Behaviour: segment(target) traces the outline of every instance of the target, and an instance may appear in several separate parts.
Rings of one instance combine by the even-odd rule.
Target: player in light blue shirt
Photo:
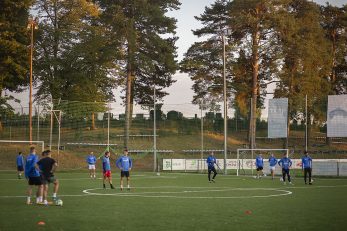
[[[257,173],[257,177],[258,179],[262,177],[261,176],[265,175],[263,173],[263,159],[262,154],[260,154],[256,157],[255,162]]]
[[[128,151],[126,147],[124,150],[124,155],[119,158],[116,162],[116,166],[121,170],[120,187],[121,190],[123,190],[123,178],[126,177],[127,181],[127,190],[130,190],[130,172],[133,166],[131,158],[128,155]]]
[[[17,157],[16,158],[16,162],[18,175],[18,179],[21,179],[22,174],[24,170],[24,158],[22,154],[22,152],[19,152]]]
[[[309,177],[309,185],[312,185],[312,178],[311,180],[312,172],[312,158],[309,156],[307,150],[306,152],[305,150],[304,155],[302,158],[302,169],[304,172],[304,180],[306,185],[307,183],[307,174]]]
[[[96,170],[95,172],[96,167],[95,167],[97,159],[96,158],[93,153],[92,151],[88,156],[87,155],[86,161],[88,164],[88,168],[90,172],[90,177],[94,179],[96,179]]]
[[[106,179],[109,182],[110,186],[111,189],[115,189],[114,188],[112,184],[111,168],[110,161],[110,153],[111,152],[107,151],[104,156],[102,160],[103,172],[103,188],[106,189]]]
[[[269,166],[272,178],[272,180],[274,179],[275,169],[276,165],[278,161],[274,156],[274,155],[272,152],[271,155],[268,161],[269,161]]]
[[[286,184],[285,180],[285,176],[287,175],[289,184],[292,184],[290,174],[290,167],[292,166],[292,162],[289,157],[288,159],[286,152],[285,154],[284,152],[284,155],[282,159],[278,162],[278,165],[282,167],[282,174],[284,185]]]
[[[31,147],[30,150],[30,154],[27,156],[25,166],[25,176],[28,180],[28,184],[27,197],[27,205],[31,204],[31,200],[32,188],[33,185],[37,186],[37,194],[36,203],[42,203],[43,186],[40,174],[39,166],[37,165],[38,159],[38,155],[37,157],[35,147]]]
[[[213,152],[211,152],[206,161],[206,162],[208,166],[208,179],[211,184],[211,182],[215,183],[215,178],[217,174],[217,172],[214,166],[216,163],[217,165],[216,159]],[[211,181],[211,172],[215,173],[214,174]]]

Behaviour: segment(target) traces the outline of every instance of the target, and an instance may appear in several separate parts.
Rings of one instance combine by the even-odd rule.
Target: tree
[[[119,79],[125,90],[125,112],[126,116],[124,134],[125,132],[124,146],[128,146],[130,120],[131,122],[134,101],[140,104],[153,104],[153,87],[157,85],[157,98],[161,100],[167,93],[162,89],[169,86],[174,82],[172,76],[175,72],[177,68],[175,57],[176,53],[174,44],[177,38],[167,36],[175,33],[176,25],[176,20],[165,15],[170,10],[178,9],[180,4],[178,0],[163,0],[159,1],[155,0],[130,0],[114,1],[100,0],[98,2],[102,9],[105,19],[104,23],[112,29],[117,28],[121,31],[122,41],[121,48],[124,55],[117,61],[121,64],[122,69],[119,73]]]
[[[27,47],[29,43],[26,29],[29,15],[29,9],[33,1],[29,0],[16,1],[10,0],[2,0],[0,3],[0,74],[0,114],[8,114],[14,109],[6,102],[12,98],[2,96],[2,92],[6,90],[18,92],[22,91],[24,87],[28,84],[29,80],[27,77],[29,67]],[[0,128],[2,128],[1,117],[0,119]]]
[[[346,34],[347,22],[347,5],[341,8],[332,6],[328,3],[324,6],[320,6],[321,12],[321,24],[325,31],[326,36],[329,40],[331,44],[330,52],[331,58],[330,65],[331,63],[331,71],[330,76],[331,88],[332,94],[347,94],[347,79],[346,75],[347,71],[347,62],[346,58],[347,48],[347,38]]]

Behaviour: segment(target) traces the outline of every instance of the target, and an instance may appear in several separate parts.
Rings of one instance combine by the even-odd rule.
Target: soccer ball
[[[59,200],[56,200],[55,205],[58,206],[63,206],[63,201],[61,199],[57,199]]]
[[[159,176],[160,176],[160,173],[158,171],[156,175]]]
[[[264,172],[263,176],[266,177],[267,176]]]

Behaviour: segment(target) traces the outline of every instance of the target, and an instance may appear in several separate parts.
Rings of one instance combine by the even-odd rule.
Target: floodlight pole
[[[108,105],[108,122],[107,137],[107,146],[109,152],[110,150],[110,146],[109,148],[110,140],[110,102]]]
[[[153,144],[154,160],[154,164],[153,171],[156,172],[157,168],[157,157],[156,136],[156,88],[154,84],[153,97],[154,102],[153,107],[154,105],[153,114]]]
[[[223,86],[224,110],[224,173],[226,176],[227,172],[227,162],[226,164],[227,156],[227,97],[226,78],[226,57],[225,46],[226,42],[225,41],[226,39],[224,34],[222,35],[223,45]]]
[[[32,87],[33,77],[33,53],[34,35],[34,29],[38,28],[37,27],[37,22],[34,20],[36,19],[30,19],[28,23],[27,28],[31,30],[31,34],[30,53],[30,70],[29,89],[29,140],[31,145],[32,137],[32,107],[33,103],[32,98],[32,91],[33,85]]]

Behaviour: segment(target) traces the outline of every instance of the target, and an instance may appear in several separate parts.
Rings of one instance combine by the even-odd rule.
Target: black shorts
[[[257,169],[255,170],[259,171],[263,170],[263,167],[257,167]]]
[[[28,182],[29,185],[35,185],[39,186],[37,185],[42,185],[42,181],[41,176],[37,176],[39,177],[29,177]]]
[[[121,177],[129,177],[130,175],[129,171],[121,171]]]
[[[288,169],[283,169],[282,167],[282,174],[288,174],[289,176],[290,170]]]
[[[42,175],[42,179],[40,180],[42,180],[42,184],[47,184],[54,183],[56,180],[57,179],[53,176],[55,175],[47,176]]]
[[[24,170],[23,166],[17,166],[17,171],[24,171]]]

